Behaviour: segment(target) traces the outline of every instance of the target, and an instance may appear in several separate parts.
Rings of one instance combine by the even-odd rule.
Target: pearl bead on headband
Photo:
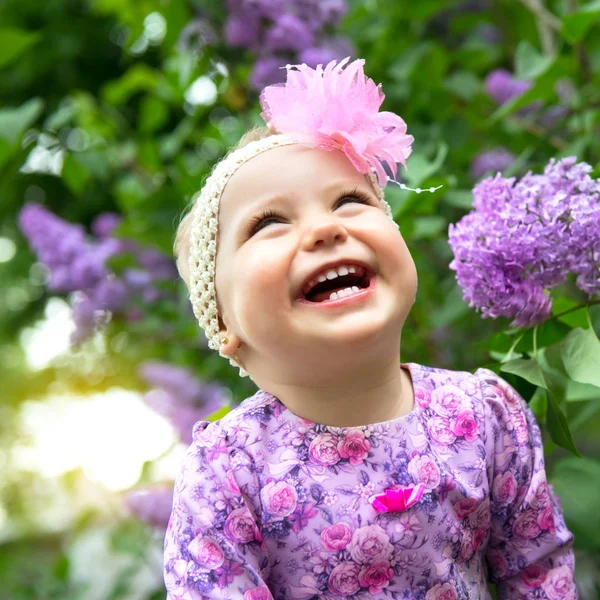
[[[389,179],[382,164],[384,161],[395,178],[399,161],[403,166],[411,151],[412,136],[406,134],[406,124],[397,114],[378,111],[384,98],[381,88],[363,74],[364,59],[348,64],[348,58],[337,64],[334,60],[324,68],[320,65],[314,70],[305,65],[287,65],[287,83],[269,86],[263,90],[260,100],[263,111],[261,115],[269,126],[279,133],[253,142],[232,152],[216,165],[194,202],[190,239],[189,272],[190,300],[196,317],[208,340],[208,347],[216,351],[220,345],[217,302],[215,282],[219,208],[221,196],[228,182],[240,166],[254,157],[273,148],[294,144],[344,152],[355,168],[369,178],[387,215],[393,220],[392,209],[384,199],[383,188]],[[239,367],[241,376],[249,375],[232,357],[229,363]]]

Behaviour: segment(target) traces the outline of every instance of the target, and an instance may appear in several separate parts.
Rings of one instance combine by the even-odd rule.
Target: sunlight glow
[[[156,459],[164,453],[176,442],[177,438],[170,425],[161,417],[144,404],[140,394],[114,387],[102,394],[96,394],[86,398],[64,395],[58,395],[39,401],[29,401],[23,404],[21,410],[21,420],[23,432],[30,440],[30,445],[15,448],[13,457],[20,467],[50,477],[57,476],[70,470],[80,467],[88,479],[114,491],[127,489],[138,481],[144,462]]]
[[[5,237],[0,237],[0,263],[9,262],[15,256],[16,252],[16,246],[14,242],[10,239]]]
[[[69,351],[70,345],[70,337],[75,328],[71,315],[71,310],[69,306],[64,300],[57,298],[50,298],[46,305],[45,312],[45,319],[39,321],[32,327],[25,328],[21,333],[20,340],[30,370],[40,370],[45,368],[57,357]]]

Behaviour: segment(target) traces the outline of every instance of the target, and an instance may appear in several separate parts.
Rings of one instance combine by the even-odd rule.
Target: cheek
[[[248,318],[252,318],[265,311],[269,313],[279,310],[286,305],[286,300],[290,295],[290,287],[288,282],[289,266],[288,253],[282,245],[264,243],[261,247],[255,247],[247,253],[240,253],[231,268],[228,278],[230,282],[231,296],[234,300],[235,310],[241,319],[243,314]]]

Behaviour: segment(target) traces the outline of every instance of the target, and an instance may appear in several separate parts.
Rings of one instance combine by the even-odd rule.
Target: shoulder
[[[415,401],[421,406],[444,414],[455,409],[469,407],[473,408],[481,403],[481,384],[477,376],[467,371],[461,371],[431,367],[422,365],[411,364],[410,369],[413,380],[413,386],[415,394]]]
[[[260,430],[260,424],[269,420],[274,411],[274,406],[278,403],[277,399],[263,391],[259,390],[252,396],[246,399],[219,420],[213,422],[203,421],[197,422],[194,427],[192,445],[201,448],[210,448],[223,443],[241,449],[247,446],[250,439],[257,434],[257,430]]]
[[[507,412],[515,414],[523,414],[527,409],[527,405],[518,392],[506,381],[501,377],[489,369],[481,368],[476,371],[474,375],[479,381],[481,388],[482,399],[491,409],[497,413]]]
[[[520,396],[512,386],[501,377],[487,368],[479,368],[475,372],[451,370],[411,364],[411,372],[415,389],[420,390],[424,388],[428,391],[434,401],[439,401],[447,395],[467,396],[474,403],[480,403],[491,404],[498,403],[505,406],[515,412],[521,408],[522,400]]]
[[[484,429],[508,426],[511,430],[515,424],[521,429],[530,419],[528,406],[515,389],[501,377],[489,369],[479,368],[473,373],[466,371],[458,371],[428,367],[417,365],[411,366],[416,403],[420,405],[433,420],[441,426],[446,424],[441,420],[446,419],[453,422],[459,419],[463,420],[472,414],[479,427]]]

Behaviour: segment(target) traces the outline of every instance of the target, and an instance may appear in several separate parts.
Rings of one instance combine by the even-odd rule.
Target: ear
[[[235,332],[224,323],[220,315],[218,316],[219,328],[219,336],[220,340],[219,353],[223,356],[232,357],[241,345],[241,341]]]

